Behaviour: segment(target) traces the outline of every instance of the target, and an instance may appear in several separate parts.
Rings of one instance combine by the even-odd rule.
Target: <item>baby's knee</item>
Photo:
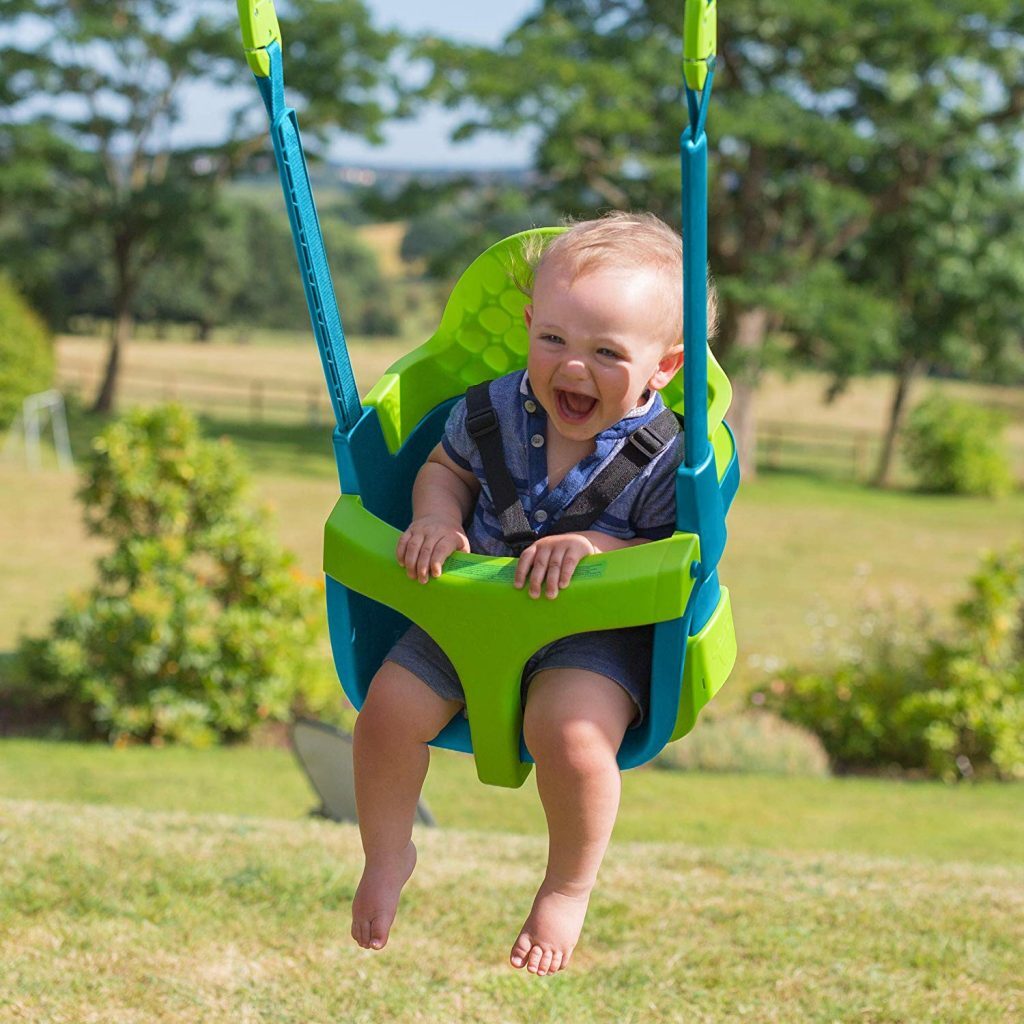
[[[538,763],[575,773],[586,773],[603,769],[615,761],[617,745],[599,725],[585,716],[566,709],[563,714],[531,714],[528,707],[524,720],[524,737],[531,754]]]
[[[396,740],[428,741],[437,733],[446,715],[450,718],[451,711],[446,709],[446,702],[435,694],[423,683],[405,670],[386,662],[372,680],[364,703],[357,717],[355,731],[356,739],[382,744]]]

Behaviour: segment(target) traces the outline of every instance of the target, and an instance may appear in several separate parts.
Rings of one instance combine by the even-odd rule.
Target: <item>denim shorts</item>
[[[541,671],[557,668],[572,668],[590,671],[611,679],[626,691],[636,705],[637,713],[631,727],[641,724],[648,708],[653,638],[653,626],[641,626],[571,635],[544,646],[527,661],[522,676],[522,698],[524,705],[530,681]],[[443,699],[465,702],[464,691],[450,660],[428,634],[413,624],[390,650],[385,659],[394,662],[414,674]]]

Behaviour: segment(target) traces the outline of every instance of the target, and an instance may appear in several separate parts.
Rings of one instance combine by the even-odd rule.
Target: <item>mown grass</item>
[[[615,837],[621,841],[671,841],[708,848],[723,846],[893,856],[984,864],[1019,863],[1024,852],[1024,785],[977,784],[952,787],[936,783],[901,783],[876,779],[821,779],[684,773],[647,769],[627,772]],[[0,742],[0,798],[114,805],[202,814],[230,814],[298,819],[317,803],[291,753],[283,749],[234,748],[207,750],[129,748],[5,739]],[[435,750],[424,794],[431,810],[445,829],[543,835],[544,823],[532,776],[520,791],[480,786],[469,757]]]
[[[1024,874],[1019,867],[949,865],[848,855],[700,849],[675,843],[613,843],[571,969],[544,981],[510,970],[506,953],[529,906],[545,857],[544,839],[439,830],[419,832],[420,866],[408,887],[389,948],[376,954],[357,949],[348,937],[348,908],[362,863],[357,833],[351,826],[153,813],[67,804],[0,801],[0,1018],[14,1021],[137,1022],[412,1022],[628,1024],[643,1022],[827,1022],[1016,1024],[1024,1007],[1019,962]]]

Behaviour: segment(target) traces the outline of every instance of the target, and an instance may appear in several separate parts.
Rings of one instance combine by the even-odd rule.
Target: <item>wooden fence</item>
[[[314,426],[333,425],[333,415],[324,384],[296,382],[265,377],[241,377],[213,372],[182,374],[137,368],[124,368],[119,375],[119,395],[126,403],[155,403],[176,400],[203,415],[240,419],[250,422],[302,423]],[[758,463],[761,468],[812,471],[860,481],[866,480],[874,467],[881,441],[880,434],[869,430],[773,421],[758,421]],[[65,361],[59,371],[59,386],[64,390],[91,396],[99,386],[99,367]]]
[[[312,425],[333,424],[333,416],[325,385],[321,381],[314,384],[263,377],[240,377],[216,372],[188,375],[138,368],[120,370],[118,381],[118,396],[126,402],[134,404],[153,404],[163,402],[179,402],[200,414],[242,418],[250,422],[302,422]],[[64,391],[90,396],[99,388],[100,372],[96,366],[65,362],[59,368],[58,385]]]

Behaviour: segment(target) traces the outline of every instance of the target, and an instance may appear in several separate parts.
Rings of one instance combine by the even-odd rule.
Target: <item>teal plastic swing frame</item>
[[[448,411],[468,385],[524,364],[527,350],[521,295],[511,282],[516,261],[521,259],[523,236],[505,239],[482,254],[459,279],[434,337],[390,369],[361,403],[358,398],[293,110],[284,101],[280,32],[271,0],[238,0],[246,51],[271,121],[271,133],[313,325],[335,415],[334,446],[342,494],[326,525],[324,562],[329,626],[337,671],[347,696],[358,709],[386,652],[411,620],[427,630],[451,658],[466,690],[466,715],[456,715],[432,744],[473,753],[481,781],[502,786],[521,786],[532,761],[521,735],[520,675],[526,660],[542,645],[569,633],[654,623],[654,661],[649,712],[642,727],[629,732],[618,754],[624,769],[648,762],[668,742],[685,734],[728,676],[737,655],[729,592],[719,585],[717,567],[726,542],[725,516],[739,483],[734,439],[723,419],[732,390],[706,345],[706,235],[707,141],[704,129],[714,70],[713,35],[708,53],[708,24],[714,25],[714,0],[687,0],[687,27],[692,3],[700,7],[698,46],[686,46],[686,92],[691,124],[681,137],[684,257],[684,377],[663,391],[667,404],[687,415],[683,462],[677,473],[677,533],[665,540],[585,559],[555,607],[510,587],[514,559],[457,554],[446,562],[442,576],[425,586],[409,579],[393,557],[397,539],[411,518],[411,482],[441,434]]]

